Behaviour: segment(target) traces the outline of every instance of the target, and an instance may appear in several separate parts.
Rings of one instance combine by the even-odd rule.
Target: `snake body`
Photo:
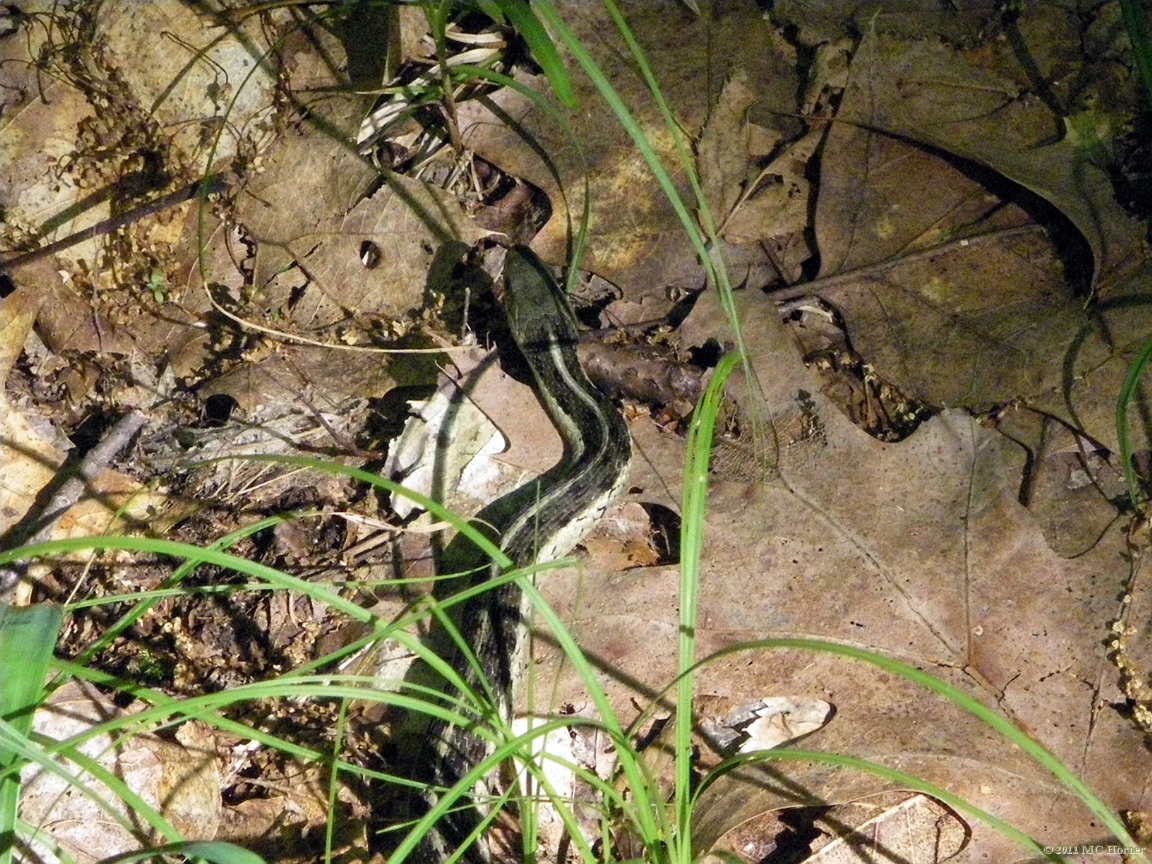
[[[540,260],[525,247],[514,247],[506,254],[504,309],[512,336],[532,371],[538,397],[563,441],[563,460],[537,480],[482,510],[477,519],[500,530],[501,547],[517,568],[563,558],[585,536],[624,489],[631,458],[630,437],[624,420],[614,405],[593,386],[581,368],[576,355],[577,325],[564,293]],[[458,627],[479,663],[483,679],[461,653],[451,663],[470,688],[483,693],[485,679],[500,718],[509,723],[528,654],[528,609],[523,590],[512,580],[465,602]],[[488,743],[468,728],[435,721],[426,738],[435,749],[423,773],[429,780],[428,803],[435,801],[434,789],[450,787],[492,752]],[[483,817],[483,808],[471,805],[452,811],[416,849],[416,861],[441,863],[466,842]],[[448,546],[439,568],[445,573],[466,571],[474,549],[460,538]],[[491,860],[484,841],[472,845],[465,860]],[[491,565],[482,570],[484,579],[499,573],[499,568]]]

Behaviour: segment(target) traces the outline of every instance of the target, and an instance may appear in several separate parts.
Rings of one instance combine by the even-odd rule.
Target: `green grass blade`
[[[675,147],[678,160],[696,199],[696,211],[702,233],[695,221],[683,225],[699,251],[703,247],[708,251],[701,259],[711,284],[715,287],[734,339],[736,352],[742,356],[743,369],[749,382],[755,381],[752,359],[747,349],[726,266],[721,255],[725,245],[718,232],[717,223],[701,184],[691,146],[666,100],[645,55],[615,0],[604,0],[605,7],[625,42],[653,98]],[[754,446],[763,452],[767,449],[769,428],[763,407],[753,394],[751,405],[747,405],[754,434]],[[755,394],[755,388],[750,388],[750,393]],[[650,170],[657,170],[649,163]],[[768,459],[766,452],[762,458]]]
[[[27,558],[79,551],[112,549],[143,552],[212,564],[246,574],[280,588],[303,592],[316,598],[357,621],[372,624],[376,621],[374,616],[351,600],[270,567],[217,550],[162,539],[124,536],[101,536],[50,541],[0,552],[0,565]]]
[[[732,353],[723,357],[694,412],[688,438],[683,490],[680,560],[680,611],[678,656],[679,670],[676,703],[676,728],[675,793],[677,844],[673,851],[686,864],[691,859],[692,751],[694,677],[691,673],[695,660],[701,561],[708,488],[708,473],[715,426],[727,379],[741,360],[739,355]]]
[[[200,720],[240,740],[255,742],[303,762],[324,762],[327,754],[306,747],[225,717],[222,712],[248,698],[288,698],[292,696],[324,698],[330,694],[328,687],[333,681],[358,682],[362,685],[359,698],[363,701],[376,701],[400,704],[400,698],[393,699],[381,694],[377,679],[352,676],[317,676],[290,690],[278,685],[290,680],[297,686],[303,682],[285,677],[263,684],[258,697],[242,691],[240,699],[211,703],[193,703],[124,681],[114,676],[62,661],[56,661],[52,666],[58,673],[96,684],[134,697],[161,711],[148,719],[155,721],[149,728],[155,730],[170,727],[189,719]],[[421,788],[421,783],[346,762],[340,762],[335,766],[360,778]],[[440,695],[438,690],[423,691],[412,684],[407,688],[414,693],[425,693],[424,700]],[[403,697],[405,711],[413,701],[412,697]]]
[[[406,633],[398,625],[382,623],[374,614],[338,593],[264,565],[216,550],[161,539],[119,536],[107,536],[51,541],[0,553],[0,564],[31,557],[38,557],[55,553],[107,549],[145,552],[211,564],[249,575],[277,588],[298,592],[326,605],[356,621],[368,624],[381,636],[387,635],[418,655],[448,682],[462,691],[469,692],[467,686],[449,664],[432,652],[416,637]],[[474,528],[453,514],[451,520],[467,529],[466,533],[479,537],[489,554],[495,553],[506,560],[506,556]],[[365,476],[392,487],[397,486],[370,474],[341,466],[329,466],[355,476]],[[278,457],[267,461],[297,463],[297,459],[282,459]],[[446,509],[430,501],[435,512],[447,513]],[[317,460],[304,460],[309,464]]]
[[[6,721],[0,720],[0,746],[17,753],[22,764],[33,764],[65,781],[70,789],[80,792],[99,807],[110,821],[131,835],[139,835],[142,821],[147,823],[157,832],[173,840],[181,840],[180,836],[172,826],[121,780],[94,760],[78,752],[67,742],[51,742],[38,736],[35,742],[19,733]],[[8,765],[0,779],[1,783],[16,783],[20,780],[17,765]],[[110,795],[122,801],[135,818],[131,818],[122,813],[108,799]],[[108,727],[102,724],[92,727],[86,734],[87,738],[103,734]],[[75,764],[75,769],[71,770],[54,760],[57,755]],[[90,779],[103,785],[103,789],[93,786]]]
[[[233,707],[260,700],[307,699],[330,700],[344,699],[379,702],[403,711],[419,711],[457,725],[469,725],[476,717],[449,710],[431,701],[437,692],[426,688],[409,688],[418,695],[409,695],[377,689],[376,680],[370,677],[332,675],[292,681],[276,680],[242,685],[218,692],[176,700],[160,701],[152,707],[134,714],[113,717],[101,724],[84,730],[63,741],[42,743],[41,750],[49,757],[59,754],[68,755],[86,741],[101,735],[157,730],[190,719],[197,719],[229,730],[239,728],[243,737],[264,742],[292,755],[324,761],[325,755],[299,747],[284,747],[282,741],[235,724],[222,725],[220,715]],[[355,772],[359,775],[398,782],[404,779],[375,772]],[[0,777],[13,775],[13,766],[0,773]],[[354,770],[355,766],[345,763],[341,767],[345,770]],[[4,741],[13,741],[12,736],[5,731]],[[0,723],[0,731],[9,727]],[[481,728],[477,734],[488,734]],[[420,786],[412,780],[408,785]]]
[[[1129,408],[1149,364],[1152,360],[1152,337],[1144,343],[1138,357],[1129,369],[1117,400],[1116,421],[1118,444],[1127,488],[1134,509],[1139,513],[1142,503],[1142,498],[1139,481],[1134,467],[1131,439],[1129,432]]]
[[[731,286],[725,269],[715,253],[722,245],[707,199],[699,182],[691,150],[675,117],[667,103],[639,45],[614,0],[605,0],[605,5],[648,87],[676,147],[677,157],[694,193],[702,230],[683,199],[640,124],[584,46],[563,21],[549,0],[537,0],[536,6],[541,15],[581,66],[629,136],[673,208],[706,271],[709,281],[721,292],[721,299],[736,341],[736,352],[746,355],[740,324],[731,299]]]
[[[696,200],[696,206],[699,219],[710,245],[715,246],[718,240],[716,223],[700,182],[691,145],[666,100],[645,55],[615,0],[604,0],[605,7],[625,42],[653,98],[676,149],[677,158],[689,182]]]
[[[18,740],[27,740],[32,727],[33,713],[44,697],[46,679],[62,621],[62,609],[48,604],[28,607],[13,607],[6,603],[0,603],[0,699],[0,718]],[[25,760],[14,747],[0,744],[0,769],[11,769],[10,773],[0,777],[0,864],[8,864],[12,861],[20,788],[18,770]]]
[[[51,662],[62,619],[62,611],[59,607],[47,604],[27,607],[14,607],[0,602],[0,667],[5,673],[0,682],[0,716],[9,722],[15,730],[25,735],[31,731],[33,709],[42,701],[46,676]],[[7,754],[0,750],[0,763],[7,761]]]
[[[1135,0],[1119,0],[1124,22],[1133,50],[1133,55],[1145,89],[1145,94],[1152,106],[1152,35],[1150,35],[1147,19],[1146,3]]]
[[[502,0],[500,7],[516,30],[526,42],[533,57],[548,79],[552,91],[565,107],[575,110],[577,102],[570,77],[555,45],[540,20],[525,0]]]
[[[266,864],[265,860],[257,854],[230,843],[219,841],[201,841],[169,844],[148,850],[120,855],[105,860],[100,864],[129,864],[133,862],[153,859],[161,855],[182,856],[187,859],[201,859],[212,864]]]
[[[358,480],[378,489],[404,497],[431,513],[436,519],[448,523],[477,546],[497,564],[503,568],[511,568],[512,562],[485,534],[474,527],[470,521],[461,517],[435,500],[371,472],[322,459],[299,456],[259,455],[244,455],[243,461],[275,463],[321,471],[337,476]],[[230,460],[239,457],[223,457]]]
[[[561,18],[549,0],[539,0],[536,7],[545,23],[554,30],[590,79],[632,140],[670,202],[702,260],[707,260],[707,250],[702,236],[691,214],[640,125],[584,46]]]

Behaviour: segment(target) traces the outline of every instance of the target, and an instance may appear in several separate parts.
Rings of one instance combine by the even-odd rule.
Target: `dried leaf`
[[[802,636],[866,645],[888,655],[905,658],[1006,713],[1064,759],[1115,808],[1142,807],[1142,737],[1118,711],[1100,707],[1121,701],[1101,641],[1125,578],[1122,532],[1109,531],[1091,551],[1070,562],[1055,555],[1016,496],[1023,456],[1013,443],[959,413],[938,416],[901,445],[873,441],[828,409],[826,451],[786,474],[787,486],[718,483],[710,499],[698,639],[701,653],[768,636]],[[1096,828],[1075,799],[1056,790],[1045,772],[973,718],[902,680],[858,664],[804,651],[738,653],[703,668],[697,687],[706,692],[739,695],[766,692],[814,693],[837,705],[837,721],[812,734],[805,745],[881,762],[940,784],[1046,842],[1090,842]],[[619,706],[627,704],[631,681],[643,682],[644,693],[658,690],[675,675],[676,572],[654,567],[640,580],[611,577],[603,584],[585,582],[571,595],[562,581],[548,581],[549,598],[573,622],[581,645],[612,673],[607,686]],[[701,843],[766,810],[803,803],[848,801],[884,789],[884,782],[822,766],[789,764],[783,781],[760,771],[720,784],[699,804]],[[648,501],[677,471],[681,456],[639,420],[632,431],[649,462],[631,480]],[[994,861],[1011,854],[998,835],[981,832],[973,842]],[[581,699],[579,686],[557,691],[560,699]],[[648,475],[652,464],[665,465],[662,475]]]
[[[806,859],[804,864],[867,864],[885,858],[913,864],[940,864],[955,857],[968,842],[968,826],[955,813],[932,799],[921,795],[914,795],[858,824],[837,808],[823,820],[838,827],[835,839]],[[858,812],[862,808],[859,802],[854,809]],[[845,826],[853,826],[850,830],[845,831]]]
[[[212,839],[217,829],[221,804],[214,750],[209,747],[197,751],[145,734],[115,739],[104,733],[87,739],[78,749],[124,782],[137,795],[171,821],[187,839]],[[59,776],[32,765],[22,772],[24,787],[20,817],[43,832],[78,862],[95,862],[113,854],[140,850],[148,839],[146,833],[129,832],[108,817],[97,804]],[[73,681],[58,690],[34,718],[34,731],[60,742],[91,731],[96,725],[118,718],[124,713],[88,683]],[[124,801],[89,775],[80,770],[80,779],[118,813],[129,815]],[[44,861],[59,860],[51,853],[33,841]],[[70,774],[77,770],[63,761]]]
[[[317,133],[281,141],[265,172],[245,188],[238,202],[238,217],[259,245],[253,278],[259,303],[268,309],[289,312],[296,328],[306,331],[330,327],[366,312],[393,320],[399,336],[424,303],[437,253],[451,246],[461,252],[489,233],[472,223],[457,201],[433,186],[401,176],[385,174],[383,187],[364,200],[381,176],[334,138]],[[365,267],[360,249],[365,242],[374,243],[380,252],[379,266]],[[287,271],[295,264],[301,272]],[[286,277],[296,283],[282,284]]]
[[[669,286],[695,290],[703,283],[703,273],[676,214],[628,136],[583,75],[574,80],[581,112],[573,121],[580,130],[596,130],[586,154],[575,145],[569,133],[524,98],[510,91],[494,94],[494,109],[474,103],[461,106],[460,124],[468,146],[488,160],[545,191],[554,209],[552,218],[535,240],[534,247],[545,260],[558,265],[567,257],[570,232],[583,216],[585,176],[595,217],[583,266],[616,284],[661,293]],[[784,111],[793,111],[797,86],[793,48],[770,28],[755,3],[740,0],[710,9],[700,18],[685,10],[638,2],[624,3],[623,12],[641,44],[665,97],[689,141],[701,132],[723,86],[735,72],[756,85],[738,101],[755,96],[747,111],[748,129],[778,130]],[[686,200],[692,200],[690,188],[679,168],[675,145],[646,86],[628,58],[607,35],[615,30],[602,5],[573,2],[558,4],[558,12],[587,46],[603,71],[628,104]],[[729,199],[748,167],[735,153],[748,151],[747,139],[729,150],[729,142],[717,139],[716,155],[707,169],[723,175],[715,194]],[[747,264],[755,279],[774,270],[762,252]],[[545,81],[524,79],[528,87],[546,88]],[[515,117],[514,128],[504,121]],[[799,125],[787,120],[790,131]]]

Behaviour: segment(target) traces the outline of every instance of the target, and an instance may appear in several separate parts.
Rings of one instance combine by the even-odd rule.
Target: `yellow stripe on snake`
[[[494,525],[501,537],[501,547],[518,569],[567,556],[624,490],[631,458],[631,444],[626,424],[616,407],[592,385],[576,360],[577,324],[563,291],[539,259],[525,247],[508,249],[505,264],[505,312],[513,338],[532,370],[538,397],[563,440],[563,460],[535,481],[483,509],[476,520]],[[448,660],[470,689],[491,694],[498,718],[509,724],[527,660],[529,616],[525,596],[517,581],[510,581],[465,601],[457,626],[480,665],[476,670],[462,651]],[[496,792],[493,783],[483,783],[459,801],[416,848],[409,859],[425,864],[443,864],[467,844],[460,861],[492,861],[492,853],[479,828],[493,815],[483,800]],[[492,736],[478,734],[475,728],[434,721],[426,736],[419,774],[428,784],[424,802],[434,807],[441,789],[450,788],[493,752]],[[499,567],[476,560],[475,548],[461,537],[447,547],[439,568],[442,573],[460,573],[478,569],[480,582],[501,574]]]

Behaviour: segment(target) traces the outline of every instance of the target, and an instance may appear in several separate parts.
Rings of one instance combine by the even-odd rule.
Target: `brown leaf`
[[[80,195],[79,178],[58,169],[59,160],[75,147],[78,124],[94,113],[78,89],[68,85],[58,77],[45,75],[36,65],[36,55],[48,41],[44,28],[30,28],[28,38],[7,38],[0,43],[0,90],[3,94],[4,144],[0,175],[0,195],[5,202],[6,221],[34,226],[73,203]]]
[[[1125,215],[1116,202],[1106,175],[1067,140],[1043,146],[1053,133],[1054,119],[1047,107],[1037,100],[1022,98],[1015,82],[966,62],[957,52],[935,42],[890,40],[871,31],[860,44],[852,63],[852,77],[837,118],[920,142],[986,166],[1049,201],[1072,222],[1091,248],[1093,256],[1092,283],[1139,247],[1139,227]]]
[[[401,325],[423,306],[435,255],[449,243],[462,251],[488,234],[468,219],[459,203],[435,187],[399,175],[381,175],[333,137],[314,132],[281,141],[266,170],[244,189],[237,203],[237,216],[259,244],[253,279],[259,303],[269,310],[290,311],[297,328],[308,332],[345,321],[358,313],[373,313]],[[374,243],[382,255],[377,266],[368,269],[361,259],[361,246],[367,242]],[[364,200],[374,184],[382,179],[383,187]],[[285,272],[295,263],[303,273]],[[285,276],[296,281],[284,286]]]
[[[67,441],[42,417],[28,413],[11,404],[4,390],[0,387],[0,465],[5,479],[0,486],[0,533],[11,529],[33,505],[37,496],[51,481],[66,455]],[[6,382],[31,330],[43,296],[37,285],[26,285],[0,300],[0,385]],[[40,270],[48,263],[42,262]]]
[[[875,802],[859,802],[850,807],[836,808],[821,821],[836,827],[833,840],[807,859],[805,864],[864,864],[885,857],[918,864],[941,864],[957,855],[968,841],[968,827],[956,814],[932,799],[922,795],[914,795],[894,804],[888,803],[892,796],[885,796]],[[846,832],[845,826],[856,826]],[[867,821],[857,822],[862,815]]]
[[[191,748],[143,734],[116,738],[105,734],[90,736],[78,749],[128,786],[137,795],[171,821],[187,840],[212,839],[216,832],[221,808],[220,785],[211,738]],[[147,832],[130,832],[109,818],[99,805],[60,777],[36,766],[26,773],[21,801],[21,818],[37,827],[79,862],[94,862],[115,853],[140,850],[149,839]],[[122,718],[124,713],[89,684],[74,680],[58,690],[34,718],[34,731],[60,742],[92,731],[97,725]],[[118,794],[81,770],[82,782],[115,811],[133,820]],[[68,773],[76,773],[76,766],[62,760]]]
[[[1136,275],[1116,284],[1115,278],[1136,259],[1137,231],[1115,202],[1106,176],[1068,143],[1040,146],[1055,120],[1043,105],[1019,96],[1015,81],[969,64],[963,57],[939,44],[904,42],[872,32],[860,46],[838,120],[829,133],[823,157],[816,227],[824,277],[804,289],[830,300],[844,315],[853,344],[887,381],[930,404],[982,408],[1023,398],[1116,450],[1112,400],[1143,337]],[[1035,192],[1066,215],[1087,244],[1079,254],[1075,235],[1047,239],[1026,212],[1038,205],[1002,178]],[[1092,315],[1085,314],[1083,293],[1072,289],[1078,275],[1084,284],[1098,282],[1100,303]],[[949,153],[994,169],[994,175],[956,160]],[[913,146],[918,141],[945,152]]]
[[[140,104],[150,106],[151,114],[167,131],[167,145],[189,163],[201,162],[210,155],[219,160],[235,154],[237,143],[233,130],[248,130],[262,118],[276,83],[269,64],[252,64],[250,52],[264,50],[277,38],[276,30],[252,15],[227,29],[211,27],[197,11],[176,0],[156,0],[143,6],[131,0],[116,0],[103,6],[95,19],[106,68],[114,69],[126,88]],[[227,123],[218,141],[211,136],[226,110]]]
[[[874,365],[880,375],[910,396],[933,405],[960,406],[981,410],[1022,397],[1034,397],[1059,388],[1066,349],[1086,321],[1082,305],[1067,288],[1050,244],[1036,231],[999,231],[978,243],[961,241],[932,252],[899,258],[890,266],[869,269],[825,285],[814,283],[811,290],[835,305],[845,315],[853,345]]]
[[[533,245],[546,261],[558,264],[567,259],[569,230],[581,220],[586,176],[594,219],[584,266],[616,284],[663,291],[667,286],[696,289],[703,283],[702,272],[677,215],[628,136],[586,78],[577,75],[574,82],[580,107],[572,123],[590,139],[588,153],[582,153],[570,135],[525,98],[508,90],[493,95],[494,108],[472,102],[462,107],[460,123],[467,145],[488,160],[546,192],[554,214]],[[684,8],[639,2],[623,3],[623,12],[642,47],[674,115],[689,141],[701,132],[727,79],[737,70],[755,87],[738,102],[754,99],[747,112],[749,121],[763,130],[775,129],[781,122],[779,111],[793,111],[797,86],[792,48],[773,32],[754,3],[739,0],[697,17]],[[558,9],[628,105],[671,174],[672,182],[689,203],[693,198],[678,161],[676,149],[649,91],[615,36],[614,26],[601,5],[571,2]],[[745,158],[733,159],[736,152],[748,153],[749,142],[723,139],[709,159],[709,169],[725,175],[713,185],[719,206],[731,199],[748,169]],[[538,90],[546,86],[541,79],[523,81]],[[762,253],[752,266],[768,266]]]
[[[719,218],[726,216],[735,206],[746,186],[753,178],[749,176],[749,157],[751,149],[759,149],[761,157],[771,152],[782,136],[765,129],[765,135],[770,136],[761,146],[753,143],[752,130],[747,121],[748,111],[758,101],[759,92],[747,69],[737,69],[725,84],[709,116],[696,148],[701,184],[712,213]]]
[[[1002,14],[1002,8],[993,0],[975,0],[961,4],[942,5],[934,0],[822,0],[818,4],[805,0],[780,0],[772,5],[772,17],[775,23],[792,31],[798,43],[810,47],[836,40],[849,31],[859,33],[874,28],[882,32],[898,34],[905,38],[942,39],[953,42],[977,40],[989,25],[989,20]]]
[[[1144,807],[1142,737],[1112,705],[1121,699],[1102,642],[1126,577],[1121,532],[1114,530],[1074,561],[1053,554],[1032,517],[1016,500],[1024,455],[1013,443],[962,414],[946,412],[900,445],[872,441],[819,399],[828,445],[818,456],[784,472],[786,483],[768,486],[718,482],[710,497],[698,633],[701,653],[772,636],[817,638],[864,646],[913,663],[1011,717],[1064,760],[1115,808]],[[970,715],[909,683],[863,664],[811,652],[778,651],[730,654],[702,670],[699,690],[733,697],[782,692],[827,700],[837,707],[836,717],[804,745],[880,762],[943,786],[1046,842],[1090,842],[1098,830],[1073,796],[1060,792],[1046,772]],[[582,646],[602,665],[617,705],[626,705],[635,681],[641,700],[662,688],[675,675],[677,573],[664,567],[582,584],[577,597],[562,578],[547,582],[549,600],[567,610]],[[814,764],[806,767],[789,762],[779,783],[758,772],[743,791],[724,783],[700,805],[698,835],[702,842],[765,810],[810,801],[846,801],[884,789],[883,781]],[[640,466],[632,481],[644,502],[664,484],[673,498],[680,454],[655,429],[637,420],[632,431],[649,464]],[[978,829],[975,852],[1002,861],[1011,853],[1000,836]],[[578,691],[562,689],[557,698],[579,700]]]

